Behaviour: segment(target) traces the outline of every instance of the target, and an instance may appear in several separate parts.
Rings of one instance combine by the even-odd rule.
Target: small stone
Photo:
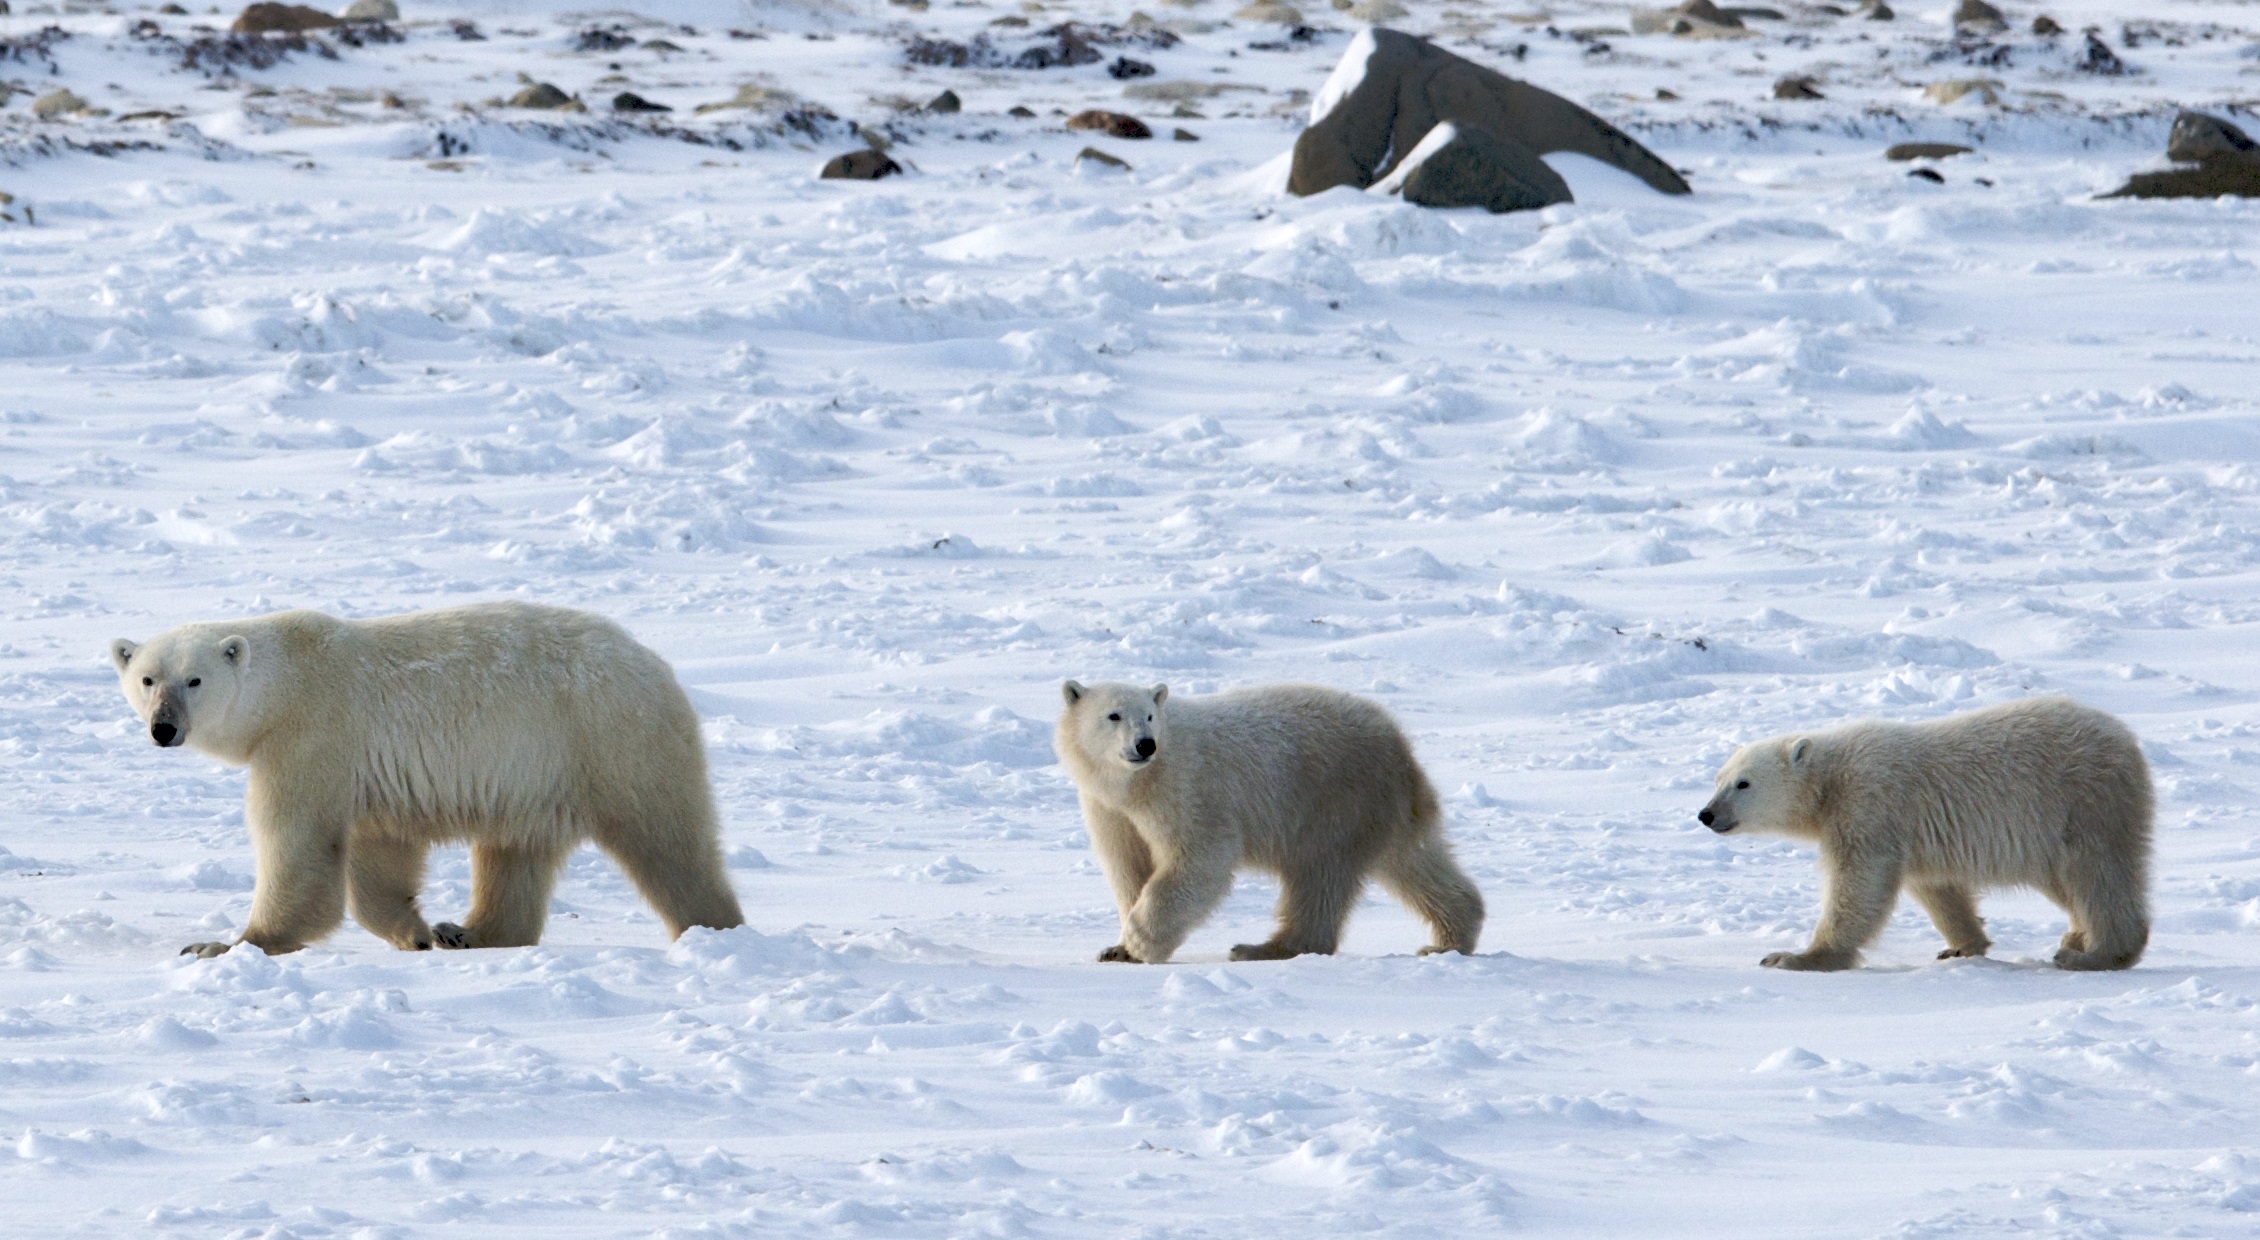
[[[1089,109],[1071,116],[1065,124],[1069,130],[1097,130],[1119,139],[1151,139],[1152,131],[1142,120],[1125,114],[1096,109]]]
[[[558,110],[577,107],[577,101],[554,85],[544,82],[536,82],[511,95],[506,102],[508,107],[536,110]]]
[[[2046,15],[2035,17],[2030,30],[2034,36],[2046,38],[2058,36],[2065,33],[2065,28],[2052,18]]]
[[[1022,119],[1029,119],[1037,117],[1037,113],[1023,105],[1016,105],[1007,111],[1007,115]]]
[[[2239,127],[2227,121],[2207,114],[2185,111],[2178,115],[2170,133],[2166,152],[2169,159],[2179,162],[2204,162],[2217,159],[2260,159],[2260,146]]]
[[[667,113],[673,110],[670,106],[661,104],[648,100],[638,94],[623,91],[616,95],[612,101],[612,108],[614,112],[637,113]]]
[[[1238,20],[1280,25],[1292,28],[1303,25],[1303,16],[1299,10],[1278,0],[1256,0],[1232,14]]]
[[[1655,92],[1655,100],[1665,102],[1679,101],[1681,96],[1667,88],[1657,88]]]
[[[58,88],[38,97],[31,105],[31,110],[35,116],[44,119],[52,119],[67,115],[85,114],[94,110],[87,100],[67,88]]]
[[[820,173],[820,179],[841,179],[873,181],[902,172],[901,166],[883,152],[866,148],[846,153],[836,157],[826,163]]]
[[[1932,142],[1907,142],[1893,145],[1886,150],[1885,159],[1896,162],[1904,162],[1919,159],[1942,159],[1972,152],[1973,148],[1956,144]]]
[[[1934,170],[1926,167],[1913,169],[1907,175],[1912,178],[1917,178],[1940,184],[1945,184],[1945,176]]]
[[[1766,7],[1750,6],[1727,7],[1721,11],[1730,16],[1743,20],[1787,21],[1786,15],[1778,10]]]
[[[1354,20],[1371,24],[1380,24],[1399,20],[1410,16],[1410,10],[1398,0],[1354,0],[1345,10],[1347,16]]]
[[[1093,147],[1085,147],[1075,156],[1075,161],[1078,165],[1086,161],[1126,171],[1131,170],[1131,165],[1118,157]]]
[[[1952,16],[1952,25],[1958,34],[1991,36],[2007,32],[2008,23],[2000,10],[1982,0],[1962,0]]]
[[[962,111],[962,100],[953,90],[946,89],[925,104],[923,110],[930,113],[941,114],[955,114]]]
[[[179,4],[169,2],[159,7],[157,11],[164,15],[187,15],[187,10]]]
[[[2086,32],[2084,48],[2080,57],[2072,66],[2078,71],[2103,76],[2120,76],[2127,72],[2126,65],[2098,36],[2093,30]]]
[[[1942,105],[1950,105],[1973,96],[1988,106],[1997,106],[2000,101],[1998,92],[2002,84],[1997,81],[1982,79],[1960,79],[1933,83],[1924,87],[1924,95],[1933,102]]]
[[[667,40],[655,38],[643,42],[639,45],[640,49],[657,53],[680,53],[685,50],[679,45]]]
[[[1353,7],[1355,0],[1330,0],[1331,7],[1337,11],[1346,11]]]
[[[395,0],[355,0],[341,12],[340,17],[347,21],[391,22],[400,20],[401,13]]]
[[[1173,140],[1181,142],[1200,142],[1199,136],[1184,128],[1178,127],[1173,130]]]
[[[1773,98],[1777,100],[1822,100],[1827,97],[1818,90],[1814,78],[1801,76],[1778,78],[1773,87]]]
[[[1126,80],[1154,76],[1158,69],[1151,63],[1137,60],[1124,56],[1118,56],[1107,70],[1109,76],[1117,80]]]
[[[337,27],[344,24],[343,20],[320,10],[301,5],[263,2],[252,4],[245,8],[230,28],[233,33],[293,33]]]
[[[1884,0],[1870,0],[1861,8],[1861,13],[1867,20],[1880,21],[1891,21],[1895,19],[1895,13]]]

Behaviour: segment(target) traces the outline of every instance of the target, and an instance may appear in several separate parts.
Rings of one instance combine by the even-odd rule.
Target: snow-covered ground
[[[1021,47],[1061,18],[1129,23],[1129,4],[981,5],[646,3],[634,14],[468,0],[408,7],[404,38],[217,76],[179,66],[209,16],[18,4],[4,31],[0,184],[37,223],[0,230],[0,1126],[0,1230],[12,1235],[1063,1237],[2260,1235],[2260,230],[2260,203],[2093,199],[2159,158],[2175,105],[2225,109],[2260,92],[2260,12],[2239,3],[2055,4],[2066,37],[1957,48],[1936,0],[1879,24],[1802,9],[1738,42],[1629,36],[1622,6],[1419,3],[1400,25],[1596,108],[1690,173],[1688,199],[1562,157],[1580,203],[1526,216],[1436,213],[1349,191],[1287,200],[1277,162],[1355,23],[1313,5],[1305,40],[1207,3],[1150,10],[1184,39],[1112,45],[1156,75],[908,65],[916,37]],[[351,926],[300,955],[178,959],[178,946],[241,927],[252,879],[238,773],[142,739],[105,664],[107,639],[298,605],[359,617],[503,596],[608,613],[673,660],[705,718],[746,929],[666,937],[601,855],[574,858],[539,949],[407,955]],[[1342,957],[1227,965],[1226,946],[1265,932],[1272,888],[1248,879],[1173,967],[1097,965],[1115,916],[1048,741],[1060,679],[1166,680],[1180,693],[1295,677],[1374,695],[1406,721],[1492,911],[1479,958],[1414,958],[1420,927],[1384,897],[1360,911]],[[1784,976],[1755,962],[1805,939],[1819,898],[1808,850],[1709,834],[1691,819],[1734,743],[1865,714],[1915,720],[2043,691],[2121,712],[2143,736],[2161,791],[2153,948],[2133,973],[2071,976],[2046,966],[2062,919],[2037,896],[1992,897],[1993,959],[1934,964],[1935,932],[1904,909],[1859,972]],[[872,185],[813,176],[874,132],[911,171]],[[1144,114],[1159,141],[1066,132],[1061,114],[1096,105]],[[1928,182],[1879,152],[1906,138],[1977,140]],[[494,108],[523,75],[580,95],[587,115]],[[426,907],[459,914],[468,871],[459,849],[437,856]],[[109,114],[33,120],[31,100],[60,85]],[[1991,78],[1999,104],[1930,102],[1924,85]],[[2090,24],[2135,74],[2075,72]],[[657,121],[609,113],[621,89],[677,108]],[[1771,101],[1784,74],[1811,74],[1826,100]],[[949,87],[963,113],[901,112]]]

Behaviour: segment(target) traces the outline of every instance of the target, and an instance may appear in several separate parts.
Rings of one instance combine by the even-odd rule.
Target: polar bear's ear
[[[1155,705],[1159,706],[1165,702],[1169,693],[1169,689],[1166,683],[1153,685],[1152,696]]]
[[[1791,744],[1789,751],[1789,758],[1792,766],[1800,766],[1806,761],[1811,743],[1811,737],[1800,737]]]
[[[118,638],[110,642],[110,654],[116,667],[122,672],[139,649],[138,644],[128,639]]]
[[[220,656],[230,664],[240,669],[246,661],[248,653],[248,639],[241,635],[234,635],[223,639],[219,646]]]
[[[1079,682],[1071,679],[1064,682],[1062,686],[1063,701],[1068,705],[1072,706],[1079,702],[1086,692],[1085,687]]]

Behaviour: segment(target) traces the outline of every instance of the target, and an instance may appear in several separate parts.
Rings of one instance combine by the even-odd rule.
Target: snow
[[[2260,24],[2232,4],[2049,5],[2072,37],[1958,49],[1935,2],[1885,24],[1798,14],[1735,42],[1629,36],[1621,6],[1418,5],[1405,27],[1588,105],[1688,171],[1695,194],[1666,199],[1578,157],[1551,157],[1580,201],[1521,216],[1432,211],[1352,191],[1283,198],[1284,153],[1354,34],[1320,5],[1312,39],[1228,22],[1226,0],[1155,10],[1183,42],[1105,48],[1158,66],[1155,77],[908,65],[913,34],[1018,48],[1060,17],[1128,23],[1130,4],[1084,0],[994,27],[1008,6],[702,1],[591,15],[541,0],[410,3],[405,38],[206,77],[157,40],[221,18],[19,4],[8,71],[36,92],[65,84],[110,114],[34,122],[20,93],[0,123],[14,223],[0,225],[0,780],[0,1190],[14,1234],[344,1236],[2114,1235],[2254,1235],[2260,906],[2260,463],[2258,203],[2094,199],[2161,157],[2173,109],[2248,99]],[[592,851],[571,859],[537,949],[399,954],[352,925],[305,953],[178,959],[178,946],[242,928],[253,874],[238,772],[142,740],[106,666],[108,639],[297,605],[358,617],[510,596],[612,615],[673,661],[702,715],[746,928],[667,940],[615,867]],[[1373,695],[1405,721],[1492,910],[1478,958],[1414,957],[1421,927],[1383,895],[1360,908],[1340,957],[1232,965],[1224,952],[1267,927],[1274,885],[1250,875],[1171,967],[1098,965],[1116,917],[1049,744],[1060,679],[1166,681],[1183,694],[1294,677]],[[2048,968],[2062,915],[2029,893],[1990,897],[1991,960],[1935,962],[1936,934],[1904,907],[1858,972],[1783,976],[1755,963],[1809,933],[1820,893],[1809,850],[1707,833],[1691,817],[1736,742],[1865,715],[1916,720],[2047,691],[2121,713],[2142,737],[2161,788],[2153,948],[2137,970],[2095,977]],[[816,181],[813,168],[862,141],[854,121],[910,171],[874,185]],[[1066,132],[1060,115],[1094,105],[1144,114],[1160,142]],[[524,74],[581,94],[588,115],[488,107]],[[435,853],[424,903],[439,918],[465,908],[466,854]],[[1978,146],[1915,180],[1880,149],[1914,138]],[[754,83],[829,110],[692,110]],[[2099,78],[2070,68],[2091,23],[2138,74]],[[1924,84],[1994,78],[2003,105],[1926,103]],[[654,123],[605,110],[624,88],[678,109]],[[639,46],[582,53],[578,31],[618,24]],[[1084,145],[1124,157],[1128,174],[1074,176]],[[1813,74],[1826,101],[1771,101],[1789,73]],[[899,111],[950,88],[963,114]]]

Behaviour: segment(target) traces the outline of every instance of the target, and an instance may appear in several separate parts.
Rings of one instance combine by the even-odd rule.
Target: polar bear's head
[[[1072,742],[1077,752],[1093,763],[1135,770],[1144,767],[1160,754],[1165,739],[1162,707],[1169,693],[1166,683],[1145,687],[1113,683],[1086,686],[1070,679],[1061,686],[1065,707],[1060,731],[1062,742]]]
[[[1714,796],[1697,815],[1700,822],[1720,834],[1738,831],[1772,834],[1791,834],[1811,752],[1811,737],[1781,737],[1740,747],[1718,774]]]
[[[143,644],[120,638],[111,643],[110,652],[128,702],[147,727],[151,741],[164,748],[188,744],[219,757],[235,757],[249,740],[245,730],[253,724],[247,704],[252,645],[246,636],[219,625],[191,625],[171,630]]]

